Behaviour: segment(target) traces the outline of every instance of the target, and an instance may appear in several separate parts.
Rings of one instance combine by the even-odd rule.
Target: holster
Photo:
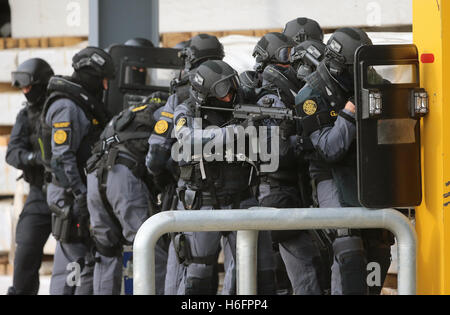
[[[55,204],[50,204],[49,207],[52,213],[52,233],[55,239],[63,243],[70,243],[74,241],[74,235],[76,235],[75,226],[74,221],[73,223],[72,206],[70,205],[66,205],[62,208]]]
[[[192,260],[192,257],[190,249],[189,242],[185,235],[182,233],[173,233],[175,234],[171,234],[174,247],[178,262],[181,264],[189,265]]]
[[[179,198],[183,205],[186,210],[193,210],[198,209],[201,203],[200,198],[200,193],[197,191],[190,190],[186,189],[183,189],[179,191]]]

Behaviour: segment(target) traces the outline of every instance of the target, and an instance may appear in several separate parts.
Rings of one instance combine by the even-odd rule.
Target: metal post
[[[137,37],[143,37],[151,40],[157,48],[159,44],[159,0],[90,0],[89,5],[89,45],[105,48],[113,44],[121,44],[129,39]]]
[[[352,228],[353,229],[373,229],[378,228],[390,230],[397,239],[399,251],[398,291],[399,295],[412,295],[416,293],[416,235],[414,229],[409,221],[404,215],[393,209],[377,210],[370,210],[361,208],[309,209],[284,209],[278,210],[263,208],[259,208],[252,210],[182,211],[173,211],[160,213],[147,220],[141,227],[136,236],[134,244],[134,294],[155,294],[155,246],[157,241],[163,234],[171,232],[194,231],[201,231],[294,230]]]
[[[236,272],[237,276],[237,295],[257,295],[257,257],[258,231],[238,231],[237,234],[236,255],[237,259],[237,268]]]

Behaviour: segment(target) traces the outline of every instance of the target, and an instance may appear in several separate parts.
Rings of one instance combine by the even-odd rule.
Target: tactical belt
[[[222,206],[227,206],[231,205],[234,209],[239,209],[241,202],[249,198],[253,195],[250,189],[247,189],[242,192],[239,192],[234,194],[222,195],[213,197],[209,192],[203,193],[199,191],[193,192],[197,195],[194,197],[196,200],[189,201],[186,197],[186,192],[190,192],[187,190],[180,190],[179,195],[179,199],[183,204],[185,209],[190,210],[196,210],[204,206],[211,206],[215,209],[221,209]]]
[[[240,203],[245,200],[248,199],[252,196],[250,189],[247,189],[243,192],[241,192],[231,195],[216,196],[217,201],[219,202],[221,206],[227,206],[231,205],[235,209],[239,209],[240,207]],[[204,193],[201,196],[202,200],[201,201],[201,206],[210,205],[214,206],[214,199],[210,194]]]

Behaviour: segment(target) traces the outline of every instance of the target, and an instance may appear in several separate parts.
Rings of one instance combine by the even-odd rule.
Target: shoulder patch
[[[69,122],[61,122],[57,123],[54,123],[53,126],[55,128],[67,128],[69,127],[71,123]]]
[[[92,118],[92,124],[95,125],[99,125],[99,121],[94,118],[93,120]]]
[[[66,142],[68,138],[67,132],[64,130],[60,130],[62,129],[55,131],[53,138],[54,142],[58,145],[62,145],[62,144],[66,143]]]
[[[339,115],[335,112],[337,111],[332,110],[331,112],[330,110],[330,116],[332,117],[336,117]]]
[[[177,123],[176,127],[176,131],[178,131],[186,124],[186,120],[185,118],[181,118]]]
[[[164,120],[160,120],[155,124],[154,131],[158,134],[163,134],[167,131],[169,127],[168,122]]]
[[[162,112],[161,115],[161,116],[166,117],[172,119],[174,118],[174,114],[166,112]]]
[[[309,116],[314,115],[317,111],[317,107],[318,109],[317,103],[313,100],[308,100],[303,103],[303,109],[304,113],[308,115]]]
[[[144,106],[137,107],[132,109],[131,111],[134,112],[138,112],[144,110],[148,107],[148,105],[144,105]]]

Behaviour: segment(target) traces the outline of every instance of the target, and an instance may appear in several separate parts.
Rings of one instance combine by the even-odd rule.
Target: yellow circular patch
[[[167,121],[163,120],[161,120],[157,122],[154,129],[157,134],[161,134],[165,133],[168,129],[169,126]]]
[[[67,138],[67,133],[63,130],[58,130],[54,133],[54,137],[53,138],[55,143],[59,145],[64,144],[66,142]]]
[[[315,101],[311,100],[306,100],[303,105],[303,109],[306,114],[310,116],[316,113],[317,109],[317,105]]]

